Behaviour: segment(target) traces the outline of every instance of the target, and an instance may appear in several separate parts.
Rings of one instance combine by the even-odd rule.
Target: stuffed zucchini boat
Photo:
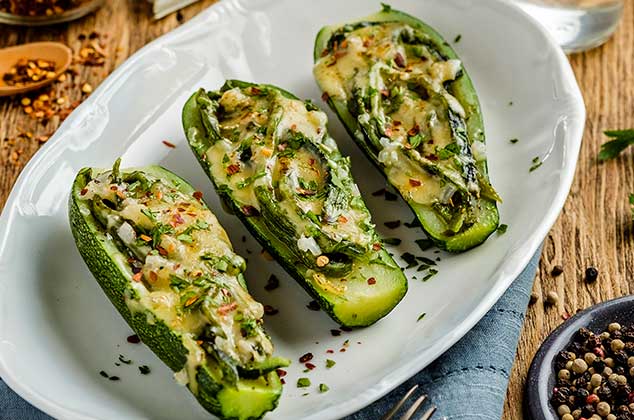
[[[181,178],[158,166],[121,171],[117,160],[112,170],[82,169],[75,179],[69,201],[69,216],[72,232],[80,254],[110,300],[143,342],[172,369],[178,382],[187,386],[204,408],[223,419],[257,419],[276,407],[283,387],[275,369],[288,364],[288,360],[272,356],[274,346],[262,326],[263,306],[249,295],[243,275],[245,260],[234,253],[225,231],[201,199],[202,195]]]
[[[223,199],[253,233],[259,241],[337,322],[350,328],[370,325],[389,313],[403,297],[407,289],[407,282],[401,270],[386,251],[377,235],[368,210],[351,175],[349,159],[342,156],[326,128],[327,116],[310,102],[301,101],[291,94],[276,87],[229,80],[218,92],[197,91],[186,104],[183,113],[183,123],[188,140],[192,149]]]
[[[323,98],[336,113],[350,134],[367,155],[383,172],[389,183],[396,188],[415,213],[426,233],[439,247],[451,252],[462,252],[480,244],[497,229],[499,218],[496,202],[501,200],[488,180],[483,121],[477,96],[472,83],[456,54],[437,32],[416,18],[385,6],[381,12],[345,25],[325,27],[317,35],[314,51],[314,75],[323,93]]]

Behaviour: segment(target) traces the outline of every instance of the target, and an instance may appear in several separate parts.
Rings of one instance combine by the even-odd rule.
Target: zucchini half
[[[398,191],[413,210],[427,235],[441,248],[451,252],[462,252],[483,243],[498,227],[499,217],[496,203],[501,200],[489,182],[486,157],[483,120],[478,99],[473,84],[453,49],[435,30],[416,18],[385,5],[380,12],[347,24],[324,27],[317,35],[314,50],[314,75],[328,104],[338,116],[355,141]]]
[[[198,91],[186,103],[183,112],[183,124],[190,146],[224,201],[249,229],[268,252],[319,302],[321,307],[337,322],[348,327],[368,326],[389,313],[407,292],[407,281],[401,270],[386,251],[377,235],[368,210],[351,175],[349,159],[342,156],[326,129],[327,117],[311,103],[302,101],[290,93],[271,85],[255,84],[232,80],[215,92]]]
[[[188,183],[166,169],[156,166],[124,171],[119,170],[118,160],[111,172],[87,167],[81,170],[74,181],[69,201],[69,216],[71,228],[79,252],[111,302],[146,345],[174,371],[177,381],[186,385],[205,409],[221,418],[238,420],[257,419],[276,407],[282,391],[282,385],[275,368],[288,365],[288,360],[272,356],[272,345],[262,326],[263,307],[249,295],[243,278],[244,260],[234,253],[225,232],[200,197]]]

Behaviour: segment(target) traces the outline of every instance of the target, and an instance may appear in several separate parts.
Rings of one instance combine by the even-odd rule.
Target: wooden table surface
[[[613,161],[599,165],[596,159],[601,143],[606,140],[602,134],[605,129],[634,128],[634,2],[627,0],[624,20],[614,38],[604,46],[587,53],[572,56],[571,61],[586,102],[588,118],[575,180],[563,212],[546,241],[534,288],[538,301],[529,308],[511,375],[505,408],[505,419],[520,419],[524,378],[531,360],[539,345],[549,332],[561,323],[565,314],[572,314],[595,303],[631,293],[634,283],[634,232],[628,194],[634,191],[634,151],[629,151]],[[87,83],[94,87],[128,57],[148,42],[178,26],[215,1],[204,0],[160,21],[152,20],[150,6],[144,1],[109,0],[106,6],[97,13],[74,23],[43,29],[16,29],[0,25],[0,47],[42,40],[62,41],[77,51],[81,48],[80,34],[100,33],[108,36],[104,46],[108,55],[102,67],[78,67],[78,73],[70,83],[55,87],[56,91],[68,95],[71,103],[83,97],[78,86]],[[0,99],[0,133],[2,166],[0,170],[0,203],[4,203],[20,171],[41,145],[35,138],[53,133],[61,121],[52,117],[45,125],[25,115],[18,99]],[[585,284],[584,271],[592,265],[600,272],[597,283]],[[555,291],[561,299],[554,307],[544,306],[543,299],[549,291]],[[562,265],[565,273],[555,278],[550,274],[554,265]],[[22,133],[32,133],[32,138],[17,137]]]

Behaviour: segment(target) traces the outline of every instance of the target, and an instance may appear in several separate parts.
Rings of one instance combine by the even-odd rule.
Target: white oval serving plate
[[[460,42],[454,44],[477,88],[485,116],[491,179],[503,198],[500,220],[510,226],[505,235],[494,234],[483,246],[458,256],[426,251],[427,257],[440,259],[437,276],[423,283],[421,274],[409,269],[410,289],[404,300],[388,317],[372,327],[332,337],[330,330],[337,327],[324,313],[307,310],[308,295],[275,264],[260,256],[260,248],[234,216],[224,213],[210,184],[186,145],[180,123],[180,108],[196,87],[218,88],[227,77],[275,84],[323,106],[311,71],[314,36],[323,25],[355,19],[379,10],[379,3],[365,0],[293,0],[271,1],[224,0],[173,32],[146,46],[120,67],[80,106],[25,168],[11,194],[0,219],[0,376],[22,397],[54,417],[65,419],[208,419],[187,390],[176,385],[169,370],[144,346],[125,342],[131,332],[102,293],[77,252],[67,222],[67,197],[74,175],[84,166],[108,167],[120,155],[125,167],[159,163],[184,177],[200,190],[227,230],[238,252],[248,258],[247,278],[255,297],[280,311],[265,320],[279,354],[295,360],[286,378],[288,383],[278,409],[266,416],[271,419],[334,419],[364,407],[426,366],[465,334],[500,297],[536,251],[561,210],[573,179],[585,118],[584,104],[567,59],[550,37],[537,24],[517,8],[500,0],[392,0],[392,6],[418,16],[441,32],[450,43],[460,34]],[[408,223],[413,217],[404,203],[370,195],[385,185],[383,178],[364,157],[330,112],[330,129],[344,153],[352,157],[354,173],[382,235],[404,239],[393,251],[397,256],[407,251],[422,254],[413,241],[424,236],[419,229],[387,229],[382,223],[398,219]],[[304,374],[298,356],[312,351],[317,369]],[[263,287],[272,272],[281,279],[281,288],[267,293]],[[301,376],[308,376],[314,385],[307,389],[297,389],[294,382]],[[133,365],[114,366],[119,354],[133,360]],[[116,383],[99,376],[101,369],[122,379]],[[139,364],[150,365],[151,375],[139,375]],[[528,172],[536,156],[544,162],[536,171]],[[315,388],[323,381],[331,389],[322,395]],[[326,357],[338,363],[331,369],[324,368]],[[176,144],[175,150],[164,146],[163,139]],[[350,341],[346,352],[339,352],[345,339]]]

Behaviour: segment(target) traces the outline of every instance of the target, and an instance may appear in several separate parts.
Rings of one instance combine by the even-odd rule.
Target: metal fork
[[[419,385],[414,385],[404,396],[400,401],[396,403],[388,413],[384,416],[382,420],[389,420],[393,419],[395,415],[407,401],[411,399],[417,389],[418,389]],[[400,420],[411,420],[415,414],[428,398],[427,394],[423,394],[414,401],[414,402],[400,418]],[[436,406],[432,406],[420,417],[416,420],[429,420],[435,412],[437,408]]]

